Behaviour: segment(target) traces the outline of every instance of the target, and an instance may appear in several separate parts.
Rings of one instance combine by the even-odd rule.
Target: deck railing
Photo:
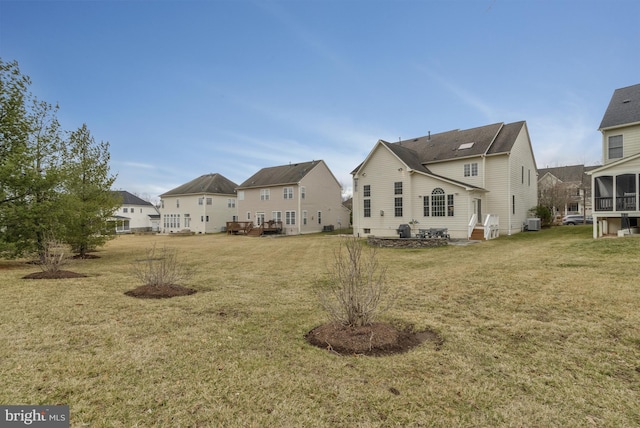
[[[492,214],[488,214],[483,224],[484,228],[484,236],[485,240],[493,239],[499,237],[499,216]]]
[[[470,239],[474,229],[478,221],[477,214],[474,213],[472,216],[470,221],[468,225],[468,239]]]

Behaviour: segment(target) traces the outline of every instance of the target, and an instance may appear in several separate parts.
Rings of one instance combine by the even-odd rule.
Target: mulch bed
[[[190,295],[196,293],[197,290],[178,285],[170,284],[168,285],[158,285],[160,286],[146,285],[140,286],[132,290],[127,291],[123,294],[133,297],[139,298],[156,299],[169,298]]]
[[[44,271],[32,273],[27,275],[22,278],[24,279],[57,279],[78,278],[87,277],[87,275],[65,270],[59,270],[57,271]]]
[[[306,340],[312,345],[319,347],[340,355],[354,355],[383,356],[405,352],[427,341],[434,342],[438,351],[443,342],[438,334],[429,330],[415,332],[411,328],[399,329],[389,324],[383,323],[373,323],[367,326],[353,328],[336,323],[330,323],[316,327],[305,335]]]

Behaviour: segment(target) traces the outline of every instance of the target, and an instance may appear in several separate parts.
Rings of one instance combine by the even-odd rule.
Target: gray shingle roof
[[[525,122],[517,122],[510,124],[498,123],[465,130],[455,130],[402,141],[394,144],[413,150],[417,155],[419,162],[424,165],[431,163],[486,154],[506,153],[510,151],[518,134]]]
[[[615,90],[603,118],[599,128],[600,130],[621,125],[640,122],[640,84],[636,84],[628,87],[620,88]]]
[[[236,193],[235,189],[237,184],[218,173],[209,174],[203,175],[187,183],[177,187],[159,196],[167,196],[185,195],[196,194],[219,194],[230,195]]]
[[[134,195],[127,191],[114,191],[114,193],[118,195],[122,199],[121,205],[138,205],[147,206],[145,205],[154,206],[151,202],[144,200],[135,195]]]
[[[570,165],[571,166],[566,166],[546,168],[542,168],[538,170],[539,175],[538,178],[542,179],[547,173],[551,174],[563,182],[567,183],[570,182],[586,182],[590,180],[585,174],[587,172],[600,167],[598,166]]]
[[[314,160],[314,161],[264,168],[260,170],[242,183],[237,189],[274,186],[289,184],[296,184],[315,167],[323,160]]]

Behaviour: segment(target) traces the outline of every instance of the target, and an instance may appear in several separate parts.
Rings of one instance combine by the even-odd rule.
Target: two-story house
[[[345,228],[349,226],[349,210],[342,205],[341,185],[323,160],[312,161],[264,168],[258,171],[237,187],[238,209],[238,220],[242,222],[252,222],[257,229],[266,222],[274,222],[282,225],[282,233],[293,235],[318,232],[331,228]]]
[[[599,127],[602,134],[602,144],[603,166],[590,171],[592,182],[592,197],[594,202],[593,219],[593,234],[594,238],[609,234],[623,234],[633,232],[637,230],[640,213],[638,202],[640,183],[640,83],[615,90]]]
[[[539,203],[546,206],[551,209],[554,216],[560,216],[572,214],[581,214],[587,216],[592,215],[591,190],[591,179],[588,172],[599,167],[598,166],[570,165],[568,166],[542,168],[538,170],[538,197]]]
[[[353,172],[353,229],[356,236],[398,236],[397,230],[401,224],[411,224],[413,229],[446,228],[452,238],[488,239],[501,233],[510,234],[522,231],[530,210],[537,205],[537,170],[526,122],[522,121],[509,124],[498,123],[465,130],[456,130],[390,143],[380,139],[366,158]]]
[[[151,232],[157,232],[159,229],[160,215],[158,210],[151,202],[146,201],[135,195],[127,191],[114,191],[122,203],[113,215],[112,220],[117,234],[118,233]]]
[[[236,190],[237,184],[218,173],[213,173],[201,176],[189,182],[175,188],[161,195],[161,204],[160,208],[161,220],[161,232],[166,233],[173,233],[187,230],[196,233],[212,233],[225,231],[226,222],[236,220],[237,209],[236,204]]]

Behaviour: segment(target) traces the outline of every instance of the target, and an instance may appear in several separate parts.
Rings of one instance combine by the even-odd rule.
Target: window
[[[397,195],[401,195],[403,194],[403,190],[402,188],[403,183],[401,182],[395,182],[394,185],[394,194]]]
[[[369,185],[364,185],[363,188],[363,197],[370,197],[371,195],[371,186]]]
[[[512,214],[515,214],[516,212],[516,204],[515,195],[512,195]]]
[[[358,180],[359,179],[355,178],[353,180],[353,187],[354,185],[353,191],[356,192],[358,191]]]
[[[269,200],[270,194],[270,190],[268,189],[261,189],[260,192],[260,199],[263,200]]]
[[[617,135],[615,136],[610,136],[608,140],[609,147],[608,148],[608,158],[610,159],[623,158],[623,135]]]
[[[448,196],[447,194],[447,216],[454,216],[454,196],[453,194],[449,194]]]
[[[369,228],[364,228],[363,231],[363,233],[367,234],[371,233]]]
[[[179,208],[180,206],[180,200],[178,199],[176,199],[176,207]]]
[[[524,184],[524,166],[522,166],[521,169],[521,183]]]
[[[476,163],[471,163],[467,164],[464,164],[464,175],[465,177],[474,176],[478,176],[478,164]]]
[[[207,214],[206,218],[206,222],[209,222],[209,217]]]
[[[394,198],[394,213],[395,217],[402,217],[403,215],[403,198],[401,197],[397,197],[399,198]]]
[[[303,225],[307,225],[307,218],[308,214],[306,210],[304,210],[302,214],[303,220]]]
[[[306,195],[306,188],[304,187],[300,187],[300,197],[301,199],[305,199]]]
[[[445,194],[444,190],[440,188],[437,188],[432,191],[432,215],[435,217],[441,217],[445,216]]]
[[[126,207],[123,208],[123,213],[128,213],[128,208]]]
[[[212,199],[211,197],[207,197],[206,200],[206,205],[212,205]]]
[[[323,212],[319,211],[318,210],[317,215],[318,224],[322,224],[322,213]]]
[[[364,217],[371,217],[371,200],[369,199],[365,199],[364,202]]]
[[[272,214],[272,220],[276,221],[277,222],[281,222],[282,220],[282,212],[278,211],[273,211]]]
[[[236,205],[235,201],[236,203],[235,199],[231,198],[229,198],[227,202],[228,206],[228,208],[235,208]]]
[[[237,194],[238,200],[244,200],[244,191],[238,191]]]
[[[199,199],[198,197],[198,205],[203,205],[204,203],[204,197],[200,197]]]
[[[284,187],[283,190],[283,195],[284,199],[293,199],[293,187]]]
[[[188,214],[185,214],[184,223],[184,227],[189,228],[190,226],[190,218]]]
[[[165,200],[161,200],[160,203],[161,204],[161,208],[165,209],[163,208],[165,208],[164,201]]]
[[[423,199],[423,216],[427,217],[430,215],[429,204],[429,196],[424,196]]]
[[[286,211],[285,214],[285,224],[288,225],[294,225],[296,224],[295,219],[295,211]]]
[[[167,228],[180,228],[180,214],[165,214],[163,220],[164,218],[164,227]]]

